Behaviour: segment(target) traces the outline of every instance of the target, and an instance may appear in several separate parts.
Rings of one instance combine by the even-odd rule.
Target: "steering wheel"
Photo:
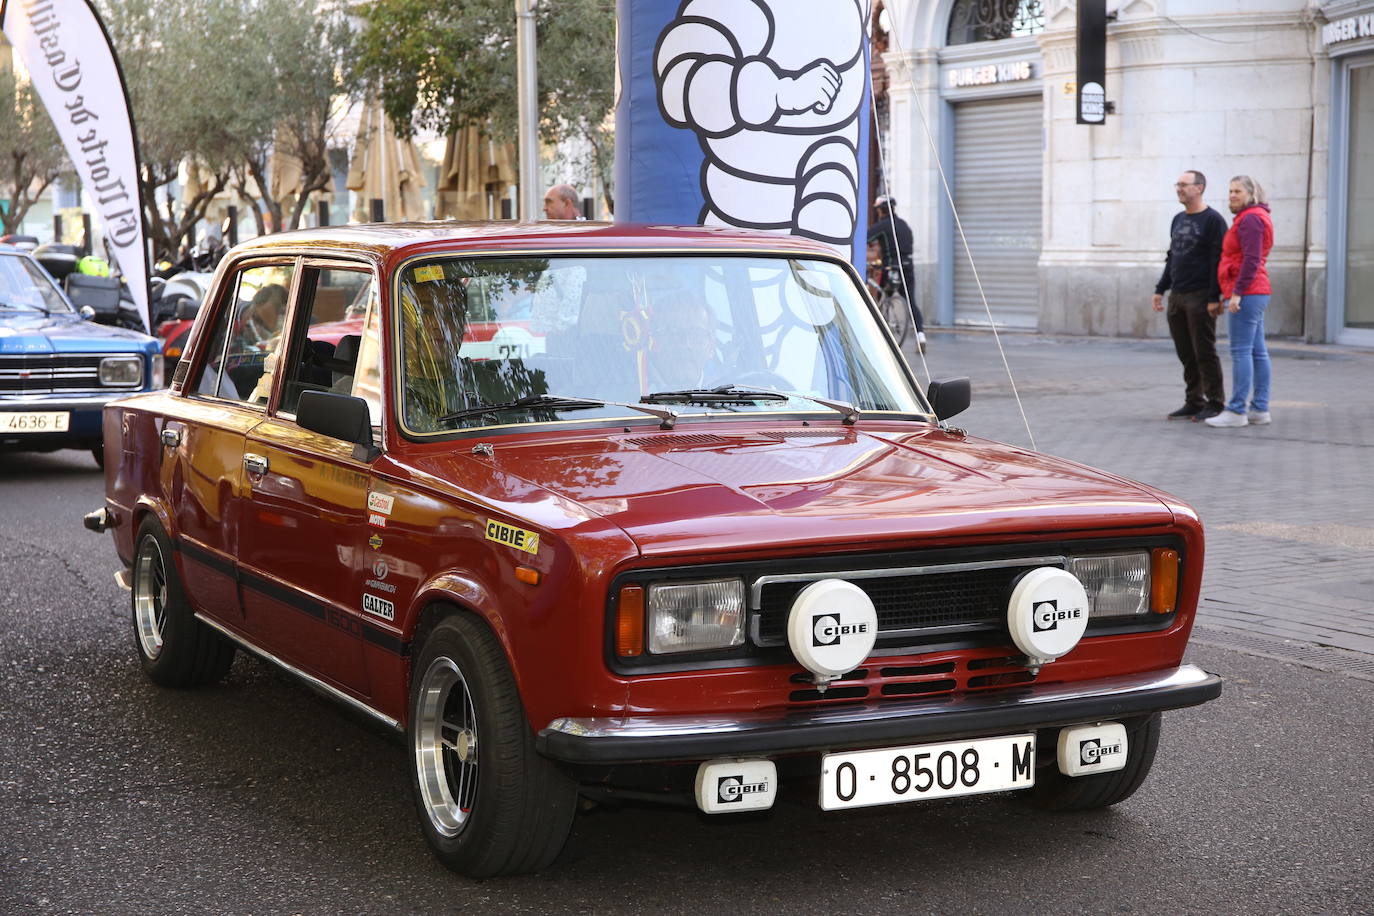
[[[774,372],[767,370],[753,370],[729,379],[720,379],[716,385],[731,384],[741,387],[767,388],[786,392],[793,390],[793,385],[789,380]]]

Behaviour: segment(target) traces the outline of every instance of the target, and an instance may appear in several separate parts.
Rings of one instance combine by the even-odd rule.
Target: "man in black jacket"
[[[913,234],[908,224],[896,214],[894,202],[891,197],[883,196],[874,201],[878,219],[870,225],[866,240],[871,244],[876,241],[880,244],[884,269],[894,275],[900,277],[905,297],[911,311],[917,333],[917,347],[924,351],[926,340],[923,318],[914,294],[914,272],[912,261]]]
[[[1179,360],[1182,364],[1186,392],[1184,405],[1168,415],[1168,419],[1189,419],[1196,422],[1218,415],[1225,404],[1222,371],[1216,348],[1216,317],[1220,311],[1220,293],[1217,271],[1223,240],[1227,230],[1225,219],[1201,200],[1206,186],[1205,176],[1197,170],[1188,170],[1181,174],[1175,186],[1176,194],[1185,209],[1174,217],[1171,227],[1171,242],[1164,269],[1153,296],[1152,306],[1155,311],[1164,311],[1163,294],[1169,292],[1167,321]]]

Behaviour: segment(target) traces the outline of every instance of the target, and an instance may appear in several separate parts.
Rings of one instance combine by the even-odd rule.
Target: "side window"
[[[294,413],[303,391],[321,391],[351,394],[363,397],[373,406],[373,423],[380,424],[380,358],[377,326],[377,284],[369,271],[347,268],[311,268],[303,278],[298,340],[293,348],[281,404],[282,413]],[[370,390],[376,393],[372,396],[362,393]]]
[[[282,331],[294,266],[275,264],[248,267],[239,271],[234,280],[232,300],[217,314],[200,376],[187,389],[198,394],[261,405],[266,403],[271,390],[272,379],[282,346]]]

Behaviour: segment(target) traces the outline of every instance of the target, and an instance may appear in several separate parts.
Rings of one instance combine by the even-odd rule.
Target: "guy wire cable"
[[[972,254],[941,158],[933,137],[919,91],[913,91],[912,95],[941,180],[941,184],[948,203],[984,309],[1011,386],[1012,392],[1029,438],[1032,451],[1036,449],[1035,440],[1011,369]],[[887,33],[899,56],[903,58],[901,65],[914,89],[916,89],[915,75],[905,60],[906,56],[895,28]],[[880,138],[880,163],[890,196],[890,178],[887,171]],[[894,11],[895,0],[889,0],[887,6],[892,22],[899,20]],[[876,115],[876,101],[873,101],[875,131],[882,131]],[[926,357],[922,354],[923,366]],[[889,216],[892,211],[889,202]]]

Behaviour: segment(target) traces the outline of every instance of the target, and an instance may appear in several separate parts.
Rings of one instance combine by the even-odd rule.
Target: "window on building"
[[[947,39],[948,46],[1034,35],[1045,29],[1045,9],[1041,0],[957,0],[950,15]]]

